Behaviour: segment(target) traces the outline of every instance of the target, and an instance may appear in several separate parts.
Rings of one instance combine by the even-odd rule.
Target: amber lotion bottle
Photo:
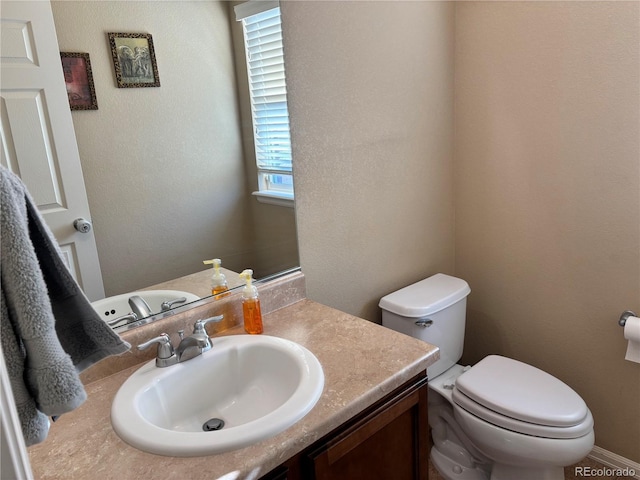
[[[257,288],[252,283],[253,279],[252,278],[253,272],[251,269],[244,270],[239,276],[247,282],[242,292],[243,302],[243,307],[244,325],[245,331],[249,334],[259,334],[263,333],[263,327],[259,296]]]

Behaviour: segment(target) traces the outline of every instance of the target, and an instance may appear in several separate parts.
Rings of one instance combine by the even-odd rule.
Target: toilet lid
[[[576,392],[560,380],[545,372],[527,364],[501,356],[492,355],[485,358],[457,378],[455,386],[462,394],[483,407],[498,414],[535,425],[555,427],[573,427],[583,423],[589,414],[586,404]]]
[[[593,417],[587,409],[587,415],[583,421],[576,425],[568,427],[560,427],[534,424],[509,417],[489,409],[474,401],[462,393],[455,387],[452,393],[452,399],[454,403],[454,410],[457,419],[458,413],[458,409],[463,409],[484,421],[507,430],[533,436],[554,439],[569,439],[578,438],[587,435],[593,431]]]

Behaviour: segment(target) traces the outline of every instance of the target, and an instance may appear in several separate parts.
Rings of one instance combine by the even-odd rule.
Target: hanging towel
[[[56,241],[37,209],[33,200],[20,179],[4,167],[0,166],[0,299],[1,345],[16,405],[27,445],[38,443],[46,438],[49,427],[48,417],[72,411],[86,400],[86,394],[78,373],[110,355],[125,353],[130,347],[97,314],[67,268]]]

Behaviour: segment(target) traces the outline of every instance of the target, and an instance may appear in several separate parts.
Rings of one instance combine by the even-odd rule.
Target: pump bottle
[[[225,275],[220,272],[221,260],[216,258],[216,259],[202,261],[205,265],[213,265],[214,272],[211,278],[211,290],[212,294],[218,298],[224,296],[223,294],[229,290],[226,279]]]
[[[242,292],[243,302],[244,327],[246,332],[250,334],[259,334],[263,333],[263,327],[259,296],[257,288],[252,283],[252,278],[253,272],[250,268],[240,273],[240,277],[246,281],[246,284]]]

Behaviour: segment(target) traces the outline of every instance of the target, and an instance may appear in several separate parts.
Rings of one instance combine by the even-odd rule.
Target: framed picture
[[[64,77],[67,93],[71,110],[97,110],[98,108],[89,55],[88,53],[64,52],[60,52]]]
[[[112,54],[117,85],[117,88],[159,87],[160,85],[152,38],[151,34],[127,33],[108,33],[109,42]]]

